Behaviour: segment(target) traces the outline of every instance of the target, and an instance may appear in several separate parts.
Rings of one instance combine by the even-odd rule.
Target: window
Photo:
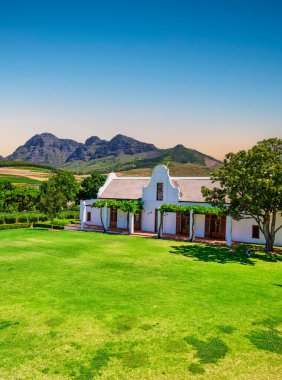
[[[257,225],[253,225],[252,228],[252,238],[257,239],[259,239],[259,226]]]
[[[157,183],[157,195],[156,199],[159,201],[162,201],[163,199],[163,183]]]
[[[87,212],[87,222],[90,222],[91,220],[91,212]]]

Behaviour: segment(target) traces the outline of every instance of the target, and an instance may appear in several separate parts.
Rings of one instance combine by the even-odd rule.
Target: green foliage
[[[7,174],[0,174],[0,180],[4,180],[10,182],[14,184],[29,185],[39,186],[42,182],[42,181],[26,177],[17,175]]]
[[[68,209],[68,210],[63,211],[59,212],[58,213],[58,218],[61,219],[79,219],[80,215],[79,216],[79,211],[73,211]]]
[[[32,162],[26,161],[5,160],[4,160],[2,161],[0,161],[0,167],[18,167],[33,168],[46,169],[55,172],[59,171],[58,170],[48,165],[40,164]]]
[[[60,189],[58,189],[55,183],[51,181],[48,181],[43,193],[41,196],[40,205],[42,209],[46,214],[53,224],[53,219],[57,216],[60,211],[67,207],[67,199],[66,197]]]
[[[44,195],[47,191],[48,185],[50,191],[50,186],[56,188],[58,193],[60,193],[65,197],[67,201],[74,201],[76,198],[78,192],[79,186],[73,174],[69,172],[63,171],[61,171],[56,174],[50,178],[48,182],[43,182],[40,187],[41,193]]]
[[[131,200],[98,200],[92,203],[92,207],[97,208],[101,208],[106,207],[115,209],[119,209],[124,212],[128,213],[132,213],[135,214],[140,212],[143,208],[143,203],[139,201]]]
[[[64,229],[64,225],[63,225],[52,223],[48,222],[50,223],[34,223],[34,225],[32,226],[39,228],[48,228],[48,229],[50,228],[59,230],[63,230]]]
[[[100,216],[101,222],[104,232],[106,232],[106,230],[103,219],[102,214],[102,208],[106,207],[115,209],[119,209],[124,212],[127,213],[127,225],[128,227],[129,215],[131,213],[136,214],[142,211],[143,209],[143,202],[132,200],[98,200],[92,203],[92,207],[101,209],[100,210]]]
[[[72,204],[68,207],[68,211],[74,211],[79,212],[80,210],[80,205],[74,203]]]
[[[5,213],[1,212],[0,215],[0,224],[20,223],[21,222],[34,222],[45,221],[48,219],[46,215],[42,213],[34,212],[19,212]]]
[[[19,229],[22,228],[27,228],[31,227],[31,223],[12,223],[10,224],[0,224],[0,230]]]
[[[217,207],[201,206],[194,206],[196,205],[190,206],[185,206],[173,204],[164,204],[160,206],[159,210],[161,214],[169,213],[171,212],[175,213],[177,212],[188,213],[193,210],[194,214],[212,214],[219,215],[223,214],[221,209]]]
[[[266,240],[266,250],[272,250],[276,232],[282,228],[282,225],[276,226],[276,214],[282,210],[282,139],[273,138],[261,141],[247,151],[242,150],[237,153],[231,153],[227,154],[222,166],[215,172],[211,176],[213,182],[219,182],[220,186],[213,189],[203,188],[202,192],[208,202],[222,209],[223,213],[228,207],[228,213],[236,220],[251,217],[255,219],[259,226]],[[229,204],[225,205],[228,200]]]
[[[14,211],[18,212],[25,211],[30,211],[35,210],[38,204],[40,193],[38,189],[26,187],[17,187],[13,186],[8,190],[0,190],[0,211],[5,212]],[[4,186],[7,188],[7,185]]]
[[[0,193],[2,196],[1,192],[4,191],[10,191],[14,189],[15,189],[15,185],[14,187],[11,182],[6,180],[0,180]]]
[[[104,185],[106,178],[106,176],[97,171],[93,172],[90,177],[86,177],[81,183],[80,185],[81,187],[78,193],[78,200],[83,199],[95,199],[97,196],[98,191],[100,187]]]

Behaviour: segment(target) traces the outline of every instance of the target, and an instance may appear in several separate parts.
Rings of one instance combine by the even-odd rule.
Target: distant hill
[[[107,157],[112,156],[116,157],[122,155],[126,155],[133,156],[133,155],[152,152],[156,154],[159,153],[159,149],[158,149],[152,144],[145,143],[123,135],[119,134],[113,138],[109,141],[103,140],[96,136],[91,137],[87,139],[85,143],[82,147],[78,147],[67,159],[66,162],[81,161],[88,161],[97,159],[101,159]]]
[[[170,163],[171,168],[181,175],[192,175],[191,172],[200,175],[208,175],[213,168],[219,165],[220,161],[212,157],[198,151],[191,149],[179,144],[172,148],[166,149],[160,149],[149,143],[139,141],[129,137],[119,134],[108,141],[95,136],[88,138],[85,143],[81,143],[68,139],[61,139],[49,133],[42,133],[34,136],[23,145],[17,148],[14,153],[7,157],[8,160],[25,161],[54,166],[58,168],[83,173],[90,173],[95,170],[99,170],[105,173],[110,171],[125,172],[143,171],[151,168],[160,163],[165,164]]]
[[[67,139],[60,139],[52,134],[48,133],[41,133],[43,134],[38,134],[29,139],[25,144],[17,148],[14,153],[7,157],[8,160],[16,160],[27,161],[44,164],[49,164],[58,166],[64,164],[67,159],[78,147],[84,145],[73,140]]]
[[[5,158],[0,155],[0,161],[3,161],[4,159]]]

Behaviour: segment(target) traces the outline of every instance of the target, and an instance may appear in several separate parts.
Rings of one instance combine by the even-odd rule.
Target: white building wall
[[[96,208],[92,208],[92,224],[94,225],[101,226],[100,209]]]
[[[119,210],[117,210],[117,228],[127,229],[127,213],[123,212]]]
[[[260,230],[260,237],[261,238],[257,239],[252,238],[252,227],[253,225],[257,225],[257,222],[253,219],[243,219],[239,221],[232,220],[232,240],[236,242],[242,242],[258,244],[264,244],[265,240],[263,235]],[[280,247],[282,244],[282,229],[277,232],[275,241],[275,245],[279,245]],[[276,224],[278,225],[276,226],[281,225],[282,221],[282,216],[278,214]]]
[[[203,205],[208,205],[204,203],[179,202],[179,189],[170,182],[169,171],[164,165],[159,165],[154,168],[149,185],[143,189],[142,198],[143,202],[142,223],[141,227],[142,231],[155,232],[155,210],[159,208],[162,204],[180,204],[184,206]],[[252,239],[252,226],[257,224],[255,220],[251,219],[237,221],[232,220],[232,240],[240,242],[264,244],[265,240],[260,231],[260,239]],[[164,218],[163,233],[176,234],[176,213],[168,213]],[[101,225],[100,216],[100,210],[90,206],[96,200],[86,200],[86,212],[91,210],[91,222],[84,221],[88,224]],[[205,215],[199,215],[195,214],[195,237],[204,237],[205,233]],[[117,219],[117,228],[127,228],[127,218],[126,214],[118,210]],[[163,183],[163,201],[156,201],[157,189],[157,182]],[[275,245],[282,246],[282,228],[276,235]],[[111,172],[104,186],[100,189],[98,195],[105,188],[116,175]],[[282,220],[281,213],[277,217],[277,226],[282,224]],[[84,206],[84,201],[81,201],[81,218],[82,218]],[[108,222],[110,219],[110,209],[108,209]]]
[[[144,209],[142,213],[142,218],[141,223],[142,223],[141,227],[142,231],[153,232],[154,232],[155,226],[155,211],[154,206],[147,202],[144,202],[144,206],[143,204]]]
[[[169,213],[165,215],[164,214],[163,225],[163,233],[174,234],[176,234],[176,213]]]
[[[178,203],[179,195],[179,189],[173,186],[170,180],[169,173],[168,169],[163,165],[159,165],[154,168],[150,182],[148,186],[143,189],[143,193],[142,197],[144,210],[142,214],[142,230],[147,231],[154,232],[155,228],[155,209],[159,209],[160,206],[164,203]],[[175,233],[175,218],[175,214],[173,215],[168,215],[164,217],[164,233]],[[157,183],[163,183],[163,201],[156,201],[157,191]],[[168,232],[173,230],[174,232]]]
[[[195,236],[200,238],[204,238],[205,234],[205,215],[195,214]]]

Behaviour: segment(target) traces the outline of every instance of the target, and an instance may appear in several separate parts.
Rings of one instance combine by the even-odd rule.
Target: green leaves
[[[93,201],[92,207],[97,208],[101,208],[106,207],[115,209],[119,209],[124,212],[127,213],[131,213],[135,214],[140,212],[143,208],[143,203],[139,201],[131,200],[98,200],[94,202]]]
[[[203,187],[202,192],[206,201],[218,207],[222,210],[226,209],[226,204],[228,201],[228,212],[235,220],[239,220],[243,218],[250,217],[255,219],[269,244],[270,248],[273,245],[275,234],[276,213],[282,211],[282,140],[277,138],[270,139],[261,141],[247,151],[241,151],[227,154],[222,166],[215,172],[211,176],[213,182],[219,181],[221,188],[210,189]]]
[[[101,174],[100,173],[96,171],[96,172],[92,173],[90,177],[86,177],[81,183],[81,187],[79,191],[77,196],[78,200],[83,199],[93,199],[97,197],[97,194],[100,187],[104,185],[106,178],[106,176]]]
[[[214,214],[218,215],[223,214],[222,210],[216,207],[200,206],[184,206],[173,204],[163,204],[159,209],[160,213],[162,214],[172,212],[176,213],[177,212],[188,213],[192,211],[196,214]]]

